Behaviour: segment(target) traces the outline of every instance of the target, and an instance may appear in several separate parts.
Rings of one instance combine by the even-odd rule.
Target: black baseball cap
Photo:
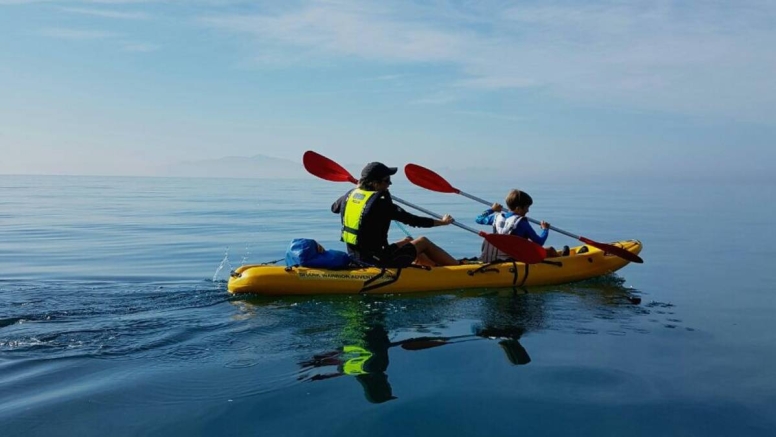
[[[382,163],[378,162],[371,162],[364,167],[361,173],[361,178],[367,180],[379,180],[392,175],[396,174],[398,169],[395,167],[388,167]]]

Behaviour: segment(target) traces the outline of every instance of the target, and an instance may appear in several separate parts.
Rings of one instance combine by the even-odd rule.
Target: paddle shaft
[[[402,232],[408,237],[412,239],[413,238],[409,231],[407,230],[405,226],[403,226],[400,222],[394,221],[393,221]]]
[[[492,206],[492,203],[473,195],[466,193],[462,191],[458,190],[458,194],[489,206]],[[585,238],[574,234],[555,227],[551,226],[548,228],[554,231],[565,235],[575,239],[580,240]],[[524,217],[530,222],[541,225],[541,221],[528,217]]]
[[[417,205],[411,203],[398,198],[394,196],[391,196],[393,200],[397,202],[422,212],[436,218],[441,220],[442,216]],[[457,222],[458,221],[453,220],[452,224],[475,234],[483,236],[484,232],[479,231]]]

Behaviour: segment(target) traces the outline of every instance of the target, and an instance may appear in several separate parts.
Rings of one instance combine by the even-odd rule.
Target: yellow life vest
[[[343,349],[344,354],[349,358],[343,365],[343,373],[350,375],[359,375],[369,373],[364,370],[364,366],[368,360],[374,355],[369,351],[361,347],[352,345],[346,345]]]
[[[370,200],[378,191],[369,191],[356,188],[351,191],[348,197],[341,215],[342,221],[342,241],[352,245],[356,245],[358,241],[358,235],[361,222],[365,212],[371,204]]]

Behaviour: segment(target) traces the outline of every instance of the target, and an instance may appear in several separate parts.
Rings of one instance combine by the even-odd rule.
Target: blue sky
[[[321,1],[139,0],[51,1],[0,0],[0,174],[150,175],[159,164],[261,154],[296,160],[310,148],[342,162],[383,161],[394,166],[414,162],[434,167],[510,169],[528,176],[557,172],[635,174],[658,177],[724,175],[735,178],[768,177],[776,166],[776,49],[776,1],[517,2],[503,1]]]

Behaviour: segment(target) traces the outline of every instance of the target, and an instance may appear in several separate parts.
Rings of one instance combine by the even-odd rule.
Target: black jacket
[[[393,203],[389,190],[375,195],[379,196],[365,214],[360,223],[357,247],[347,244],[349,253],[357,252],[362,254],[371,253],[379,253],[385,250],[389,244],[387,238],[391,221],[395,220],[414,227],[430,228],[434,226],[435,220],[431,218],[418,216],[410,213]],[[341,214],[344,209],[350,191],[333,203],[331,209],[333,213]]]

